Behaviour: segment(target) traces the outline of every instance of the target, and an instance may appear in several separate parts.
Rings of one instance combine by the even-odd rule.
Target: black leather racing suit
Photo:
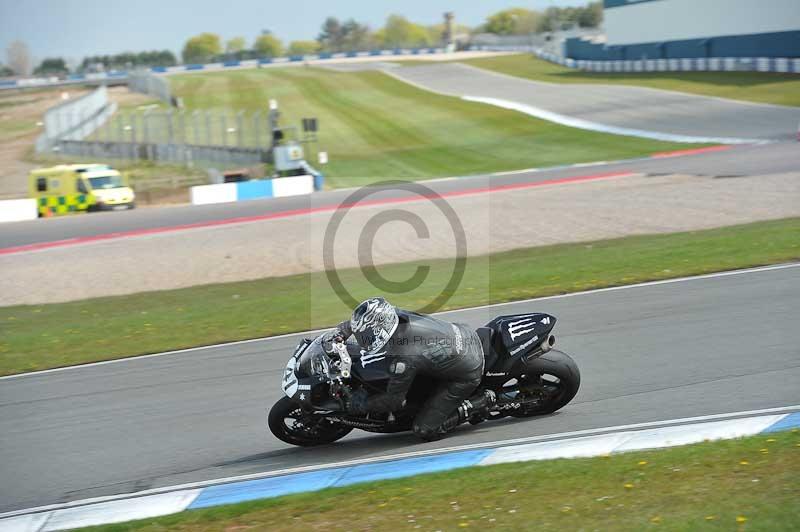
[[[407,392],[417,374],[429,376],[440,382],[438,388],[429,398],[414,420],[413,431],[424,439],[433,439],[455,427],[461,420],[456,410],[472,393],[481,382],[484,366],[484,357],[482,345],[476,333],[466,325],[449,323],[429,316],[396,308],[399,319],[398,328],[381,351],[391,358],[390,368],[391,376],[385,392],[367,398],[366,411],[376,413],[397,411],[404,405]],[[345,320],[337,328],[343,338],[348,338],[352,333],[350,322]]]

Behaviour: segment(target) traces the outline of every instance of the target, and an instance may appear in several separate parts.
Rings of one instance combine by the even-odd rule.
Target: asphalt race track
[[[0,477],[0,512],[176,484],[363,457],[599,427],[800,404],[800,330],[795,322],[800,309],[800,264],[762,270],[638,286],[454,312],[444,317],[478,326],[496,315],[540,310],[557,315],[557,346],[574,356],[582,370],[583,385],[574,402],[553,416],[521,421],[503,421],[463,427],[444,441],[424,445],[409,435],[372,435],[356,431],[338,444],[316,449],[292,448],[273,438],[265,426],[266,410],[281,395],[279,384],[283,367],[299,336],[294,335],[138,359],[0,379]]]
[[[0,254],[4,248],[121,232],[149,230],[192,224],[201,224],[241,217],[258,216],[326,205],[339,205],[353,190],[340,190],[302,196],[199,206],[179,206],[142,208],[132,211],[93,213],[89,215],[46,219],[0,224]],[[733,146],[722,150],[672,157],[642,159],[581,167],[558,168],[533,172],[525,171],[490,176],[489,182],[491,187],[585,175],[613,172],[629,172],[659,174],[685,174],[727,177],[774,174],[796,171],[800,166],[800,145],[796,142],[783,142],[763,145]],[[438,193],[486,187],[487,176],[472,176],[455,179],[430,181],[422,183]],[[401,196],[404,192],[393,191],[369,197],[375,199]]]
[[[393,76],[429,90],[456,96],[495,98],[516,102],[558,114],[609,126],[686,136],[783,140],[791,138],[796,134],[800,115],[800,109],[793,107],[750,103],[633,86],[593,84],[558,84],[533,81],[506,75],[458,63],[441,64],[409,67],[390,70]]]

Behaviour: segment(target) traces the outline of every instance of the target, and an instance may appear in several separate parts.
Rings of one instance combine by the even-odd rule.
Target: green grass
[[[734,440],[717,441],[652,451],[636,452],[597,458],[567,459],[497,465],[371,483],[180,513],[175,515],[92,528],[109,532],[276,530],[483,530],[669,530],[673,531],[718,530],[796,530],[800,519],[800,477],[800,434],[795,430]]]
[[[800,106],[800,75],[787,73],[737,72],[660,72],[638,73],[591,73],[565,67],[539,59],[531,55],[522,54],[481,58],[458,61],[478,67],[514,76],[552,83],[591,83],[632,85],[755,102],[794,106]]]
[[[472,174],[639,156],[663,150],[680,149],[687,145],[611,135],[564,127],[496,107],[439,95],[413,87],[380,72],[343,73],[315,68],[293,68],[244,70],[203,74],[189,74],[169,77],[175,94],[182,97],[188,110],[207,109],[221,111],[265,111],[272,97],[280,103],[282,126],[299,126],[302,117],[318,117],[320,126],[319,149],[329,152],[330,162],[323,170],[331,187],[362,185],[382,179],[400,177],[417,179]],[[226,123],[233,125],[232,114]],[[316,158],[311,154],[306,155],[313,162]]]
[[[335,324],[352,311],[338,300],[323,273],[290,276],[45,305],[0,307],[0,374],[9,374],[235,340],[306,330]],[[444,309],[452,309],[584,290],[800,259],[800,217],[696,232],[641,236],[579,244],[569,244],[523,249],[470,259],[463,280]],[[450,259],[430,262],[431,270],[428,279],[417,289],[405,294],[386,294],[398,306],[415,309],[432,300],[449,279],[453,263]],[[366,281],[359,270],[339,270],[343,283],[357,299],[375,295],[376,289]],[[379,267],[382,275],[393,280],[407,279],[418,268],[416,262]]]

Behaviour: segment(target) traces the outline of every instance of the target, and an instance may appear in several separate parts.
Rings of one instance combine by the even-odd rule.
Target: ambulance
[[[36,198],[39,216],[46,217],[87,211],[133,209],[135,205],[135,194],[118,171],[106,165],[96,164],[69,164],[33,170],[29,176],[29,187],[30,197]]]

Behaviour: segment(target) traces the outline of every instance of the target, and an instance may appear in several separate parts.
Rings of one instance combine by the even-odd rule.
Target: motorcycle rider
[[[385,392],[370,396],[362,389],[354,392],[346,403],[346,410],[352,415],[395,412],[404,406],[407,392],[417,374],[429,376],[441,383],[418,413],[413,422],[413,432],[427,441],[435,440],[470,418],[476,419],[486,414],[495,401],[494,393],[489,391],[475,397],[470,397],[481,381],[484,369],[484,355],[482,345],[476,333],[465,324],[451,323],[426,315],[395,308],[381,296],[363,301],[354,311],[350,320],[346,320],[323,335],[323,348],[332,353],[334,342],[343,342],[353,334],[362,351],[362,364],[371,357],[390,356],[390,378]]]

